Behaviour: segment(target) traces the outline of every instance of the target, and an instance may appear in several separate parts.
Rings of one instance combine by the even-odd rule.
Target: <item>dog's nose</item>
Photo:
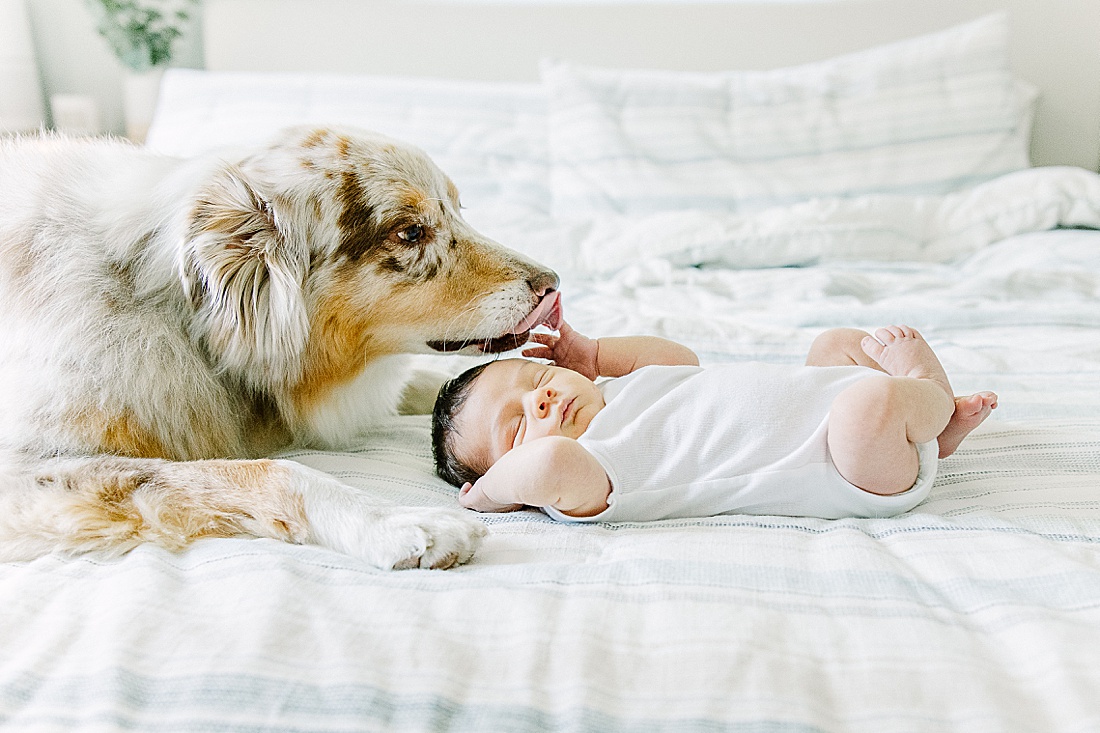
[[[541,270],[532,277],[528,279],[529,288],[540,298],[556,289],[559,283],[559,279],[556,273],[550,270]]]

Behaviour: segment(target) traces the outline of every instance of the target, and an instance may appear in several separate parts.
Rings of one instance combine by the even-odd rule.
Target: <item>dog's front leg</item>
[[[359,557],[379,568],[446,568],[469,560],[485,533],[482,523],[455,510],[395,507],[383,504],[325,474],[288,460],[212,460],[181,462],[106,456],[56,460],[31,472],[3,473],[0,506],[0,559],[30,559],[57,550],[74,553],[93,552],[121,553],[147,541],[178,550],[197,538],[248,535],[273,538],[296,543],[314,543]]]
[[[303,499],[312,542],[367,560],[376,567],[402,569],[419,567],[440,569],[463,563],[470,559],[487,531],[482,523],[466,513],[448,509],[398,507],[382,503],[335,480],[331,476],[290,461],[276,461],[277,466],[289,473],[291,490]]]

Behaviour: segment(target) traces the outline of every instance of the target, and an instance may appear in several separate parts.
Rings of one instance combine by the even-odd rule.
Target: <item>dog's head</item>
[[[360,131],[294,128],[269,147],[218,169],[199,189],[188,224],[179,265],[197,315],[196,325],[222,369],[232,370],[257,385],[340,382],[353,377],[371,359],[395,353],[500,352],[526,342],[532,313],[559,282],[554,272],[480,235],[462,220],[457,188],[421,151],[389,138]]]

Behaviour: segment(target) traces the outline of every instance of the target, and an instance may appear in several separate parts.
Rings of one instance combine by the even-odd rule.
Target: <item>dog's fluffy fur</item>
[[[265,148],[236,155],[187,160],[159,156],[120,141],[84,141],[52,136],[0,141],[0,559],[25,559],[57,550],[121,552],[147,541],[178,549],[195,538],[247,534],[322,545],[363,558],[378,567],[446,567],[469,559],[484,532],[479,522],[456,511],[390,507],[296,463],[262,458],[288,446],[346,447],[368,426],[395,409],[408,377],[402,353],[505,350],[527,339],[511,331],[558,282],[554,273],[485,238],[463,222],[454,184],[419,151],[389,138],[353,130],[296,129]]]

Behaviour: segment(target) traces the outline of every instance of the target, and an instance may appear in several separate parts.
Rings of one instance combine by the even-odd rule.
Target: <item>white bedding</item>
[[[795,363],[821,327],[903,321],[919,325],[941,355],[958,390],[997,389],[999,410],[942,468],[929,500],[905,516],[880,521],[737,517],[589,527],[561,526],[533,511],[487,518],[492,533],[471,565],[451,571],[377,572],[329,551],[262,540],[208,540],[179,555],[144,547],[119,560],[53,558],[1,566],[0,719],[8,730],[160,730],[645,731],[656,730],[937,731],[1088,731],[1100,725],[1100,389],[1100,232],[1056,231],[1006,238],[954,264],[835,262],[810,267],[749,270],[677,268],[656,259],[604,278],[566,280],[567,312],[577,327],[598,334],[645,331],[678,337],[710,360],[753,358]],[[427,418],[395,417],[349,454],[293,453],[297,459],[407,505],[454,505],[454,490],[431,475]]]
[[[449,571],[378,572],[332,551],[265,540],[207,539],[179,555],[144,546],[119,559],[49,557],[0,567],[0,729],[15,731],[630,731],[1066,733],[1100,729],[1100,232],[1071,227],[1100,227],[1100,176],[1078,169],[1030,169],[944,196],[825,198],[751,214],[684,212],[564,222],[550,218],[545,196],[530,197],[534,167],[519,172],[488,146],[465,173],[480,189],[468,217],[489,233],[561,270],[566,318],[590,336],[648,332],[686,342],[707,362],[754,359],[796,364],[822,328],[905,322],[921,329],[940,355],[958,392],[995,389],[1001,407],[942,467],[928,501],[897,519],[834,520],[736,516],[639,524],[561,525],[534,511],[485,517],[492,531],[471,564]],[[432,475],[426,416],[401,416],[378,427],[353,453],[293,452],[289,456],[404,505],[454,506],[455,490]],[[227,95],[223,76],[203,96],[201,75],[179,75],[181,107],[163,106],[151,139],[165,150],[195,145],[203,130],[242,133],[252,121],[245,98]],[[512,129],[540,129],[530,87],[510,99],[526,111]],[[421,367],[457,371],[470,358],[424,356]],[[326,117],[317,97],[286,97],[311,102],[305,122]],[[227,120],[231,125],[188,126],[180,120]],[[515,135],[513,144],[537,148],[537,136]]]

